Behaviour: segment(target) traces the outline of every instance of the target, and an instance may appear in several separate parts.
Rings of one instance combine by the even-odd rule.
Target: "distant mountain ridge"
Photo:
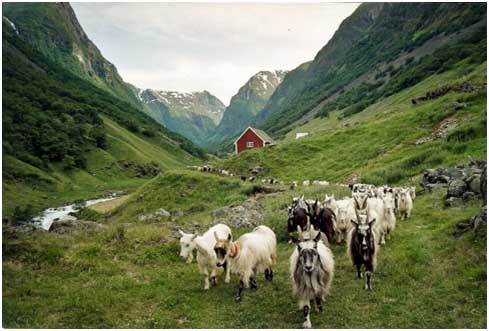
[[[195,143],[202,146],[206,140],[208,136],[212,134],[220,121],[224,112],[225,106],[219,99],[207,91],[193,92],[159,91],[151,89],[136,89],[136,93],[144,107],[144,111],[161,124],[173,131],[181,134],[191,140]]]
[[[260,113],[270,97],[283,80],[288,71],[276,70],[274,71],[261,71],[252,76],[239,90],[231,99],[230,104],[227,108],[219,125],[216,129],[214,134],[209,139],[208,144],[215,144],[220,142],[227,138],[237,135],[244,129],[254,122],[259,113]]]
[[[354,13],[343,21],[334,35],[324,47],[318,52],[313,61],[302,65],[291,71],[270,98],[257,120],[258,126],[276,136],[280,136],[320,114],[324,115],[333,109],[353,106],[352,111],[360,111],[380,97],[388,96],[401,87],[389,86],[391,78],[416,65],[423,59],[445,45],[453,44],[458,40],[462,41],[477,33],[477,26],[485,28],[486,5],[474,3],[367,3],[359,6]],[[404,86],[413,85],[421,76],[420,72],[404,79]]]

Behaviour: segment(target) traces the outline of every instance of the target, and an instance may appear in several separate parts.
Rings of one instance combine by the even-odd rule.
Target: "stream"
[[[85,207],[91,206],[101,202],[109,201],[115,199],[122,192],[115,192],[105,197],[96,199],[87,200],[81,203],[76,203],[59,207],[45,209],[40,215],[32,219],[32,224],[36,226],[40,227],[47,231],[51,228],[52,224],[57,221],[67,219],[71,220],[76,221],[76,218],[68,214],[76,212]]]

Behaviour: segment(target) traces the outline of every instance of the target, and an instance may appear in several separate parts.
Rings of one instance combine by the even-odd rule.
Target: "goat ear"
[[[368,222],[369,227],[372,227],[376,221],[375,217],[372,221]]]
[[[299,201],[304,200],[304,194],[303,194],[299,197]]]
[[[229,233],[228,236],[227,240],[230,241],[231,241],[232,237],[231,233]]]
[[[351,191],[353,188],[353,184],[349,184],[348,186],[350,189]]]
[[[193,235],[192,236],[191,240],[193,240],[199,235],[197,233]]]
[[[219,239],[217,235],[216,231],[214,231],[214,237],[216,241],[219,241]]]

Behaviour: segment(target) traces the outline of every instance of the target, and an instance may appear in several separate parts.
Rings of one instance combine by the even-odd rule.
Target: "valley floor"
[[[258,199],[264,209],[265,223],[275,230],[278,240],[278,261],[273,282],[266,282],[263,276],[258,277],[259,290],[255,291],[246,290],[241,305],[234,302],[238,282],[235,276],[229,285],[221,283],[207,291],[203,290],[203,278],[198,274],[196,263],[188,265],[178,257],[179,246],[175,236],[175,223],[188,230],[196,220],[207,227],[211,222],[210,210],[229,204],[228,197],[209,194],[214,202],[173,222],[131,222],[123,216],[134,211],[123,204],[101,219],[107,229],[97,232],[81,232],[61,235],[52,233],[17,233],[13,236],[3,233],[3,326],[9,328],[300,328],[303,318],[292,295],[287,262],[294,246],[286,244],[286,207],[293,196],[303,193],[308,197],[322,197],[327,192],[341,196],[348,193],[343,187],[324,188],[308,188],[263,196]],[[332,290],[322,314],[312,313],[313,328],[486,328],[486,239],[467,233],[460,237],[453,236],[455,223],[476,214],[480,208],[478,201],[460,208],[443,209],[442,192],[418,196],[411,220],[399,222],[392,240],[380,249],[377,273],[373,276],[374,292],[366,293],[347,256],[345,246],[333,245],[336,267]],[[188,176],[188,181],[177,187],[168,185],[185,200],[188,192],[199,193],[198,181],[213,181],[216,176],[175,172],[161,177]],[[218,184],[236,203],[245,199],[250,186],[233,179],[224,179]],[[160,183],[150,183],[135,193],[125,203],[142,195],[159,194]],[[143,197],[137,208],[142,212],[150,205]],[[250,229],[233,229],[235,238]],[[170,179],[156,178],[161,181]]]

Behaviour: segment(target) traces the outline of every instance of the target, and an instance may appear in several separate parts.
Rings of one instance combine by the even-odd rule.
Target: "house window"
[[[248,149],[249,148],[253,148],[254,146],[254,142],[252,141],[248,141],[246,145]]]

